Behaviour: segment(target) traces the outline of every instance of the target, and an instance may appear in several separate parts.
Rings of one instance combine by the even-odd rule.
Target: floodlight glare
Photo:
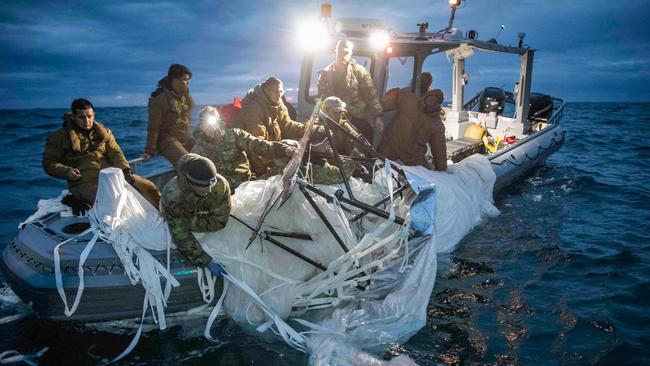
[[[306,51],[313,51],[325,49],[329,41],[328,33],[325,24],[317,22],[312,22],[310,23],[304,23],[299,26],[297,32],[298,41],[302,49]]]
[[[390,40],[390,38],[387,32],[383,31],[374,31],[370,36],[370,42],[373,48],[380,50],[382,50],[389,44]]]

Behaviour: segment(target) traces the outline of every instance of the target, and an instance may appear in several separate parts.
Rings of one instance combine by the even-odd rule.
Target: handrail
[[[478,104],[480,100],[481,92],[480,92],[473,97],[473,98],[468,101],[463,105],[463,109],[466,111],[472,111]]]
[[[562,117],[565,104],[565,102],[561,99],[556,97],[552,97],[552,100],[560,103],[560,106],[555,110],[554,111],[552,116],[548,119],[547,123],[550,124],[559,124]]]

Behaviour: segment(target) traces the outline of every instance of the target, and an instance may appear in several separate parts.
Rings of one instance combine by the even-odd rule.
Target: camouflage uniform
[[[357,64],[355,60],[351,60],[344,72],[337,72],[335,61],[319,72],[319,76],[317,85],[319,98],[324,99],[330,96],[336,96],[346,103],[348,114],[351,118],[351,122],[358,127],[367,139],[372,140],[372,129],[368,131],[369,126],[368,121],[373,120],[377,117],[383,115],[383,110],[372,80],[370,73],[362,66]]]
[[[189,92],[179,95],[172,90],[170,80],[166,77],[159,81],[158,87],[150,96],[148,108],[148,129],[145,153],[153,155],[157,152],[166,158],[175,166],[179,158],[191,150],[193,143],[190,133],[191,111],[195,104]]]
[[[65,113],[63,127],[47,137],[42,163],[44,169],[48,175],[61,179],[67,179],[67,173],[72,168],[78,169],[82,176],[77,180],[67,180],[69,190],[71,194],[91,205],[94,203],[97,190],[99,173],[101,169],[112,167],[123,169],[129,168],[129,164],[111,132],[100,123],[96,121],[91,129],[86,131],[78,127],[74,121],[71,113]],[[157,208],[160,196],[159,191],[152,182],[134,174],[136,188]]]
[[[307,160],[309,154],[305,153],[300,171],[303,176],[307,176],[307,166],[311,170],[308,178],[312,178],[312,184],[323,184],[328,185],[341,183],[343,182],[340,171],[338,167],[330,163],[325,158],[312,162]],[[289,157],[275,158],[269,172],[265,175],[258,177],[260,179],[268,179],[270,176],[282,174],[290,159]],[[356,168],[356,161],[352,159],[343,159],[343,173],[346,179],[350,177]],[[296,146],[296,141],[287,141],[287,145]],[[353,157],[358,156],[355,151],[352,155]]]
[[[411,92],[397,89],[392,89],[384,95],[383,102],[385,110],[399,109],[392,123],[386,129],[379,151],[385,158],[401,162],[406,165],[415,166],[420,165],[431,169],[431,164],[426,161],[425,156],[427,152],[427,142],[430,146],[435,170],[443,171],[447,169],[445,129],[440,116],[440,108],[434,113],[425,113],[421,104],[421,98]]]
[[[330,130],[337,150],[340,155],[350,155],[354,147],[354,142],[348,135],[341,131],[336,127],[330,126]],[[352,136],[359,137],[360,133],[351,124],[346,118],[342,117],[338,124],[340,126],[345,130],[351,134]],[[327,143],[327,148],[323,151],[326,151],[328,155],[332,155],[331,147]],[[321,120],[321,124],[327,125],[327,122]],[[322,119],[323,117],[319,117]]]
[[[276,103],[270,101],[263,91],[261,84],[257,84],[253,89],[249,90],[243,101],[243,107],[235,122],[235,126],[245,130],[253,136],[268,141],[274,141],[278,142],[283,139],[300,139],[305,131],[305,124],[291,120],[286,107],[282,102]],[[254,155],[249,157],[253,171],[259,176],[268,174],[270,161],[266,160],[259,156]]]
[[[210,262],[211,257],[204,252],[192,232],[215,232],[225,227],[231,210],[231,200],[230,187],[224,177],[217,175],[217,183],[206,197],[201,197],[195,193],[187,181],[186,174],[186,167],[189,162],[200,157],[195,154],[187,154],[179,159],[177,169],[177,177],[172,178],[163,189],[161,201],[161,211],[166,219],[174,242],[183,255],[192,263],[197,266],[204,267]]]
[[[260,139],[254,137],[246,131],[237,128],[227,129],[223,129],[223,136],[219,137],[211,138],[197,128],[195,131],[196,142],[192,152],[208,158],[214,163],[217,169],[226,179],[233,190],[241,184],[255,178],[255,174],[251,170],[250,163],[248,157],[250,155],[259,156],[270,159],[277,157],[284,156],[284,149],[280,143],[276,142],[270,142]]]

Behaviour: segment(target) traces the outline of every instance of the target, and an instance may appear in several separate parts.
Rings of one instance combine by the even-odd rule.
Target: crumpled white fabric
[[[63,198],[69,194],[69,190],[63,190],[59,196],[55,198],[46,199],[42,199],[38,201],[37,206],[37,211],[33,214],[29,216],[26,220],[22,222],[18,225],[18,229],[22,229],[26,225],[39,220],[49,214],[59,212],[62,217],[69,217],[74,215],[71,208],[61,202]]]
[[[412,185],[428,186],[435,193],[435,206],[422,210],[422,215],[435,214],[435,234],[423,242],[405,240],[407,228],[369,214],[361,222],[350,225],[347,219],[356,213],[343,213],[340,202],[327,203],[325,199],[312,194],[318,205],[351,250],[345,254],[297,188],[283,207],[271,211],[261,229],[305,233],[314,237],[314,242],[288,238],[277,239],[329,268],[324,272],[257,237],[246,250],[251,230],[232,218],[222,231],[197,236],[203,247],[215,260],[223,264],[234,280],[223,300],[225,313],[245,327],[263,332],[269,329],[286,335],[285,323],[274,327],[274,319],[294,319],[303,331],[288,341],[292,346],[309,351],[311,364],[333,365],[360,364],[368,365],[395,364],[414,364],[407,356],[384,362],[361,350],[376,351],[390,343],[405,341],[426,324],[426,308],[434,285],[437,266],[437,253],[451,251],[463,237],[486,216],[499,214],[491,202],[495,175],[487,158],[477,155],[455,165],[447,172],[433,172],[417,167],[403,167]],[[278,192],[280,181],[271,180],[249,182],[239,187],[233,199],[233,214],[250,226],[256,226],[264,207]],[[378,173],[372,185],[350,179],[355,196],[373,204],[394,189],[393,172],[386,168]],[[415,197],[405,193],[403,198],[395,197],[383,208],[409,221],[409,204]],[[253,293],[240,290],[235,282],[243,282]],[[329,193],[343,188],[339,185],[334,187],[320,186]],[[371,286],[365,291],[358,291],[356,285]]]
[[[73,304],[70,308],[63,288],[63,279],[60,267],[60,248],[75,237],[58,244],[54,251],[55,274],[58,292],[64,303],[66,316],[71,316],[76,310],[80,302],[84,288],[84,264],[96,242],[101,238],[111,243],[122,263],[125,272],[133,286],[140,282],[145,290],[142,314],[142,322],[148,308],[152,309],[152,314],[160,329],[166,329],[164,309],[172,287],[178,287],[179,283],[170,272],[170,260],[171,238],[167,225],[160,213],[133,187],[125,181],[122,170],[115,168],[108,168],[100,171],[97,195],[93,207],[87,214],[92,227],[78,235],[85,235],[90,232],[94,234],[82,252],[78,265],[78,274],[79,284]],[[127,355],[137,344],[142,331],[141,325],[130,345],[113,361],[117,361]],[[167,265],[163,265],[150,254],[148,250],[167,250]],[[160,284],[164,277],[165,285]]]

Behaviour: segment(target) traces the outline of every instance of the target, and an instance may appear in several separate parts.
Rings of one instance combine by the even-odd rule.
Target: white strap
[[[229,281],[224,279],[223,284],[224,282],[223,290],[221,295],[217,303],[212,310],[208,318],[204,332],[204,336],[209,340],[214,341],[218,341],[218,339],[212,337],[210,331],[211,327],[222,308],[223,302],[228,291],[229,285]]]
[[[143,330],[143,324],[149,303],[148,296],[149,295],[145,294],[144,299],[140,325],[134,337],[126,349],[109,363],[113,363],[118,361],[128,355],[135,347],[139,341]]]
[[[78,265],[78,273],[79,283],[74,302],[71,309],[68,307],[67,300],[63,287],[63,283],[60,265],[60,256],[59,251],[61,246],[78,237],[86,234],[92,230],[91,227],[80,234],[62,242],[56,246],[53,253],[55,269],[55,277],[57,288],[59,295],[64,302],[65,310],[64,312],[67,317],[71,316],[76,310],[79,304],[85,286],[84,283],[84,271],[83,267],[88,256],[95,244],[99,236],[95,232],[92,238],[81,253]]]

